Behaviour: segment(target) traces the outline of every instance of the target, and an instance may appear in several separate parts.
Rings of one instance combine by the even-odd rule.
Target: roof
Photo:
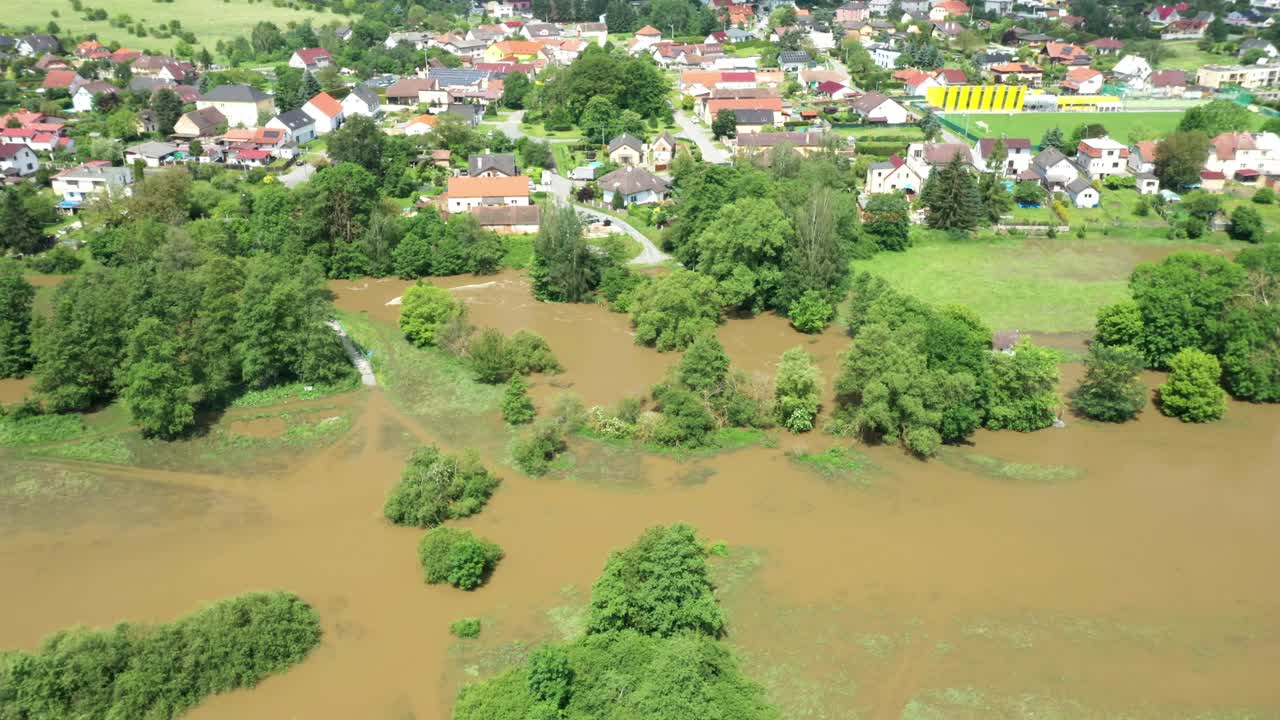
[[[1212,140],[1212,146],[1216,157],[1220,160],[1229,160],[1234,159],[1238,151],[1247,150],[1256,150],[1257,146],[1252,135],[1245,132],[1227,132],[1215,136]]]
[[[1102,157],[1104,152],[1111,150],[1119,151],[1119,156],[1123,158],[1128,156],[1128,148],[1122,144],[1108,137],[1082,139],[1077,148],[1079,152],[1084,154],[1089,157],[1094,158]]]
[[[342,113],[342,108],[341,103],[326,93],[322,92],[308,100],[307,104],[315,108],[326,116],[330,118],[336,117]]]
[[[380,101],[377,93],[365,84],[360,83],[353,86],[349,95],[354,96],[361,100],[368,105],[373,106],[378,105]]]
[[[541,43],[528,40],[505,40],[494,43],[494,47],[498,48],[504,56],[511,55],[533,55],[538,53],[542,47]]]
[[[774,111],[770,110],[749,109],[734,109],[735,121],[737,125],[771,125],[774,120]]]
[[[330,53],[326,50],[322,48],[305,48],[294,51],[295,53],[304,64],[308,66],[315,65],[319,59],[331,59]]]
[[[251,149],[241,149],[234,152],[234,158],[242,160],[262,160],[270,157],[270,152],[265,150],[249,148]]]
[[[620,148],[625,146],[630,147],[639,151],[643,151],[643,142],[639,139],[633,136],[627,134],[623,134],[612,139],[608,144],[608,152],[611,153]]]
[[[434,80],[439,86],[444,87],[467,85],[477,85],[489,78],[490,72],[471,69],[434,68],[428,71],[428,79]]]
[[[231,102],[254,103],[270,99],[270,96],[251,86],[245,85],[219,85],[199,97],[199,101],[214,102]]]
[[[640,167],[628,166],[614,171],[599,179],[599,185],[603,190],[620,192],[624,195],[631,195],[646,191],[665,192],[668,188],[667,182]]]
[[[972,162],[971,149],[963,143],[926,143],[923,148],[925,161],[931,165],[941,165],[950,163],[957,156],[967,164]]]
[[[487,153],[489,154],[471,155],[468,159],[468,167],[470,175],[475,176],[489,170],[495,170],[510,177],[516,175],[516,163],[514,154],[510,153]]]
[[[1134,145],[1139,159],[1143,162],[1154,162],[1155,158],[1157,141],[1137,141]]]
[[[69,88],[79,77],[75,70],[66,70],[56,69],[47,71],[41,87],[46,89],[61,88]]]
[[[842,90],[847,89],[845,85],[834,81],[825,81],[818,84],[815,89],[822,94],[832,95]]]
[[[1086,47],[1092,47],[1107,50],[1118,50],[1124,47],[1124,42],[1115,38],[1107,37],[1109,38],[1099,38],[1086,43]]]
[[[958,84],[962,85],[968,83],[968,79],[963,70],[958,68],[943,68],[935,71],[934,75],[939,78],[945,80],[947,84]]]
[[[887,102],[894,102],[889,98],[881,93],[873,92],[868,92],[853,101],[852,107],[859,112],[864,114],[869,113]]]
[[[277,115],[275,119],[285,126],[291,131],[296,131],[313,124],[316,120],[300,109],[295,109]]]
[[[108,165],[90,165],[86,164],[59,172],[55,177],[70,180],[101,180],[118,185],[129,184],[132,180],[132,169],[124,167],[115,167]]]
[[[993,72],[1001,74],[1020,73],[1040,73],[1043,71],[1039,67],[1028,63],[1018,62],[1011,62],[994,65],[991,69]]]
[[[151,158],[162,158],[175,153],[179,150],[175,144],[160,142],[145,142],[129,148],[125,151]]]
[[[1085,50],[1075,45],[1067,43],[1051,42],[1047,42],[1045,49],[1045,54],[1051,58],[1057,60],[1063,60],[1075,62],[1083,60],[1086,61],[1090,58]]]
[[[463,197],[527,197],[529,193],[529,177],[521,175],[510,177],[479,177],[461,176],[451,177],[448,182],[447,193],[448,198]]]
[[[424,124],[434,128],[437,124],[438,120],[435,116],[428,114],[423,114],[412,119],[406,123],[406,127],[418,124]]]
[[[806,51],[781,51],[778,56],[778,62],[787,64],[802,63],[808,63],[812,60]]]
[[[1065,76],[1067,81],[1078,83],[1086,82],[1095,77],[1100,77],[1102,73],[1095,69],[1083,67],[1075,68],[1068,71]]]
[[[797,147],[821,147],[826,141],[828,135],[824,132],[780,132],[776,133],[753,133],[740,136],[737,140],[738,145],[742,147],[773,147],[783,144],[787,144]]]
[[[540,209],[536,204],[526,206],[480,206],[472,209],[470,213],[482,227],[529,225],[540,225]]]
[[[25,144],[15,143],[8,143],[6,144],[0,144],[0,159],[10,159],[24,151],[29,153],[32,152]]]
[[[1052,167],[1063,161],[1067,161],[1066,156],[1056,148],[1048,147],[1043,150],[1033,158],[1032,164],[1043,169],[1047,169]]]
[[[1003,138],[1006,150],[1020,150],[1025,149],[1029,151],[1031,147],[1031,140],[1024,138]],[[978,154],[984,158],[990,156],[997,140],[996,138],[982,138],[977,145]]]
[[[1087,190],[1093,189],[1091,183],[1082,177],[1077,176],[1076,178],[1068,182],[1065,187],[1069,194],[1075,195]]]
[[[436,80],[429,78],[414,78],[403,78],[395,82],[386,89],[385,93],[388,98],[416,97],[420,91],[429,90],[435,90],[437,86]]]
[[[1163,70],[1152,73],[1149,79],[1150,84],[1154,87],[1181,87],[1187,85],[1187,72],[1180,70]]]
[[[661,32],[651,25],[646,25],[635,32],[635,36],[661,36]]]
[[[1217,171],[1202,170],[1199,175],[1202,180],[1224,180],[1226,177],[1224,173]]]
[[[186,113],[183,117],[193,124],[202,132],[216,128],[217,126],[227,122],[226,117],[215,107],[210,106],[205,108]]]

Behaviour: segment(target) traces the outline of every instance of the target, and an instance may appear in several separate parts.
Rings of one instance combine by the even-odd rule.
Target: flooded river
[[[124,488],[73,522],[42,522],[42,512],[11,514],[0,536],[0,647],[33,647],[42,636],[67,625],[169,620],[219,598],[257,589],[293,590],[317,606],[325,629],[323,644],[305,663],[256,687],[212,698],[186,716],[203,720],[255,718],[446,718],[457,688],[570,629],[607,555],[653,524],[686,521],[732,549],[718,564],[732,643],[788,718],[1184,717],[1246,709],[1268,718],[1280,713],[1280,566],[1275,553],[1280,502],[1280,408],[1232,403],[1223,423],[1190,427],[1147,410],[1137,422],[1115,427],[1070,420],[1068,428],[1029,434],[980,432],[972,446],[925,464],[890,448],[860,448],[870,466],[859,482],[819,475],[788,458],[787,451],[820,450],[842,442],[816,434],[686,462],[640,454],[576,467],[575,478],[528,479],[510,468],[499,450],[486,457],[505,482],[483,513],[462,523],[499,543],[508,553],[490,583],[473,593],[423,584],[416,560],[417,530],[391,527],[381,517],[382,502],[412,448],[447,435],[435,423],[405,414],[382,387],[340,399],[355,421],[340,441],[266,471],[208,474],[33,460],[32,473],[70,469],[116,482]],[[545,336],[567,371],[536,388],[542,398],[569,389],[595,405],[642,393],[678,358],[633,345],[627,318],[595,306],[552,306],[533,302],[524,279],[509,275],[443,281],[468,303],[473,323],[509,331],[526,327]],[[796,334],[778,317],[727,321],[719,333],[736,367],[767,376],[783,350],[800,343],[816,355],[829,383],[846,340],[836,330],[814,339]],[[338,307],[394,324],[405,282],[334,281]],[[448,623],[466,615],[486,620],[482,640],[465,646],[448,635]],[[975,471],[970,455],[999,460],[1009,475]],[[1027,479],[1026,468],[1057,468],[1051,478]],[[491,418],[466,421],[505,432]]]

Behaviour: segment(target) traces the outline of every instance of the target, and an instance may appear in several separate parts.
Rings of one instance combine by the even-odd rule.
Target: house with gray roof
[[[296,109],[277,115],[265,125],[269,128],[283,130],[296,144],[301,145],[314,139],[317,134],[316,120],[312,116],[300,109]]]
[[[804,51],[781,51],[778,56],[779,67],[785,72],[798,72],[803,69],[812,67],[814,63],[811,57]]]
[[[72,213],[76,211],[93,196],[100,193],[117,193],[126,195],[130,193],[129,185],[134,182],[131,168],[96,165],[80,166],[61,171],[51,179],[52,189],[64,198],[58,203],[58,209],[65,213]]]
[[[381,101],[377,93],[367,85],[362,83],[354,86],[348,94],[341,101],[344,116],[349,118],[355,115],[362,115],[368,117],[377,117],[381,111]]]
[[[472,177],[514,177],[518,175],[515,157],[513,153],[486,153],[478,155],[471,155],[468,159],[468,174]]]
[[[643,163],[645,151],[645,145],[643,141],[631,135],[624,134],[612,139],[607,146],[607,153],[610,161],[623,165],[639,165]]]
[[[179,147],[173,143],[149,141],[125,149],[123,156],[126,165],[131,165],[141,160],[146,167],[156,168],[174,162],[179,153]]]
[[[634,166],[627,166],[614,171],[602,177],[598,181],[603,193],[603,198],[606,203],[612,203],[615,194],[621,194],[625,205],[658,203],[666,198],[670,188],[665,180],[641,168]]]
[[[735,117],[736,131],[738,135],[760,132],[762,128],[772,126],[775,114],[773,110],[763,109],[738,109],[733,111]]]

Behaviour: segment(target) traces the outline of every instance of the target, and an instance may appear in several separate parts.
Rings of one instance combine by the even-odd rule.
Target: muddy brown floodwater
[[[361,389],[350,402],[356,423],[340,442],[308,455],[292,456],[286,471],[216,475],[61,463],[136,483],[151,511],[72,524],[29,524],[0,535],[0,647],[32,648],[42,636],[66,625],[168,620],[222,597],[257,589],[294,590],[318,607],[325,631],[322,646],[301,665],[254,688],[212,698],[187,715],[192,719],[295,718],[446,718],[459,684],[493,671],[533,642],[554,638],[583,602],[607,555],[653,524],[685,521],[732,548],[729,560],[719,560],[732,643],[789,718],[1180,717],[1245,708],[1268,718],[1280,711],[1280,566],[1275,553],[1280,495],[1280,407],[1232,403],[1223,423],[1190,427],[1147,410],[1137,422],[1112,427],[1069,419],[1067,428],[1030,434],[982,432],[969,447],[925,464],[891,448],[858,448],[873,466],[862,483],[820,476],[791,461],[784,452],[849,444],[816,434],[686,462],[647,455],[637,462],[635,483],[526,478],[491,456],[505,483],[482,514],[461,523],[498,542],[508,554],[488,585],[470,594],[422,583],[416,561],[417,530],[391,527],[381,517],[382,502],[413,446],[439,438],[439,428],[401,412],[383,388]],[[508,275],[441,281],[467,300],[474,323],[542,333],[567,369],[548,393],[567,387],[593,405],[644,392],[677,357],[634,346],[626,318],[596,307],[535,304],[523,279]],[[767,375],[784,349],[802,344],[817,356],[829,383],[845,339],[833,331],[814,339],[795,334],[777,317],[726,322],[719,333],[736,366]],[[407,286],[399,281],[337,281],[332,284],[339,306],[393,324],[399,308],[385,304]],[[469,649],[448,635],[448,624],[463,615],[485,618],[484,637]],[[955,459],[976,454],[1014,467],[1010,478],[974,471]],[[1056,481],[1027,480],[1024,470],[1062,468]]]

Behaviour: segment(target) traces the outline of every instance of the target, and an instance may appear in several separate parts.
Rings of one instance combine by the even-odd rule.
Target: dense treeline
[[[453,715],[459,720],[520,720],[563,717],[620,718],[730,718],[752,720],[777,717],[777,712],[764,702],[762,688],[742,676],[730,651],[716,639],[724,634],[725,620],[715,597],[707,560],[708,552],[688,525],[648,529],[634,545],[611,556],[593,589],[586,636],[564,645],[546,645],[535,650],[526,663],[496,678],[462,689]]]
[[[1129,285],[1133,300],[1100,309],[1096,324],[1095,344],[1131,349],[1147,367],[1171,370],[1174,395],[1185,376],[1211,377],[1210,382],[1196,381],[1202,410],[1185,410],[1189,403],[1169,400],[1162,389],[1162,411],[1196,422],[1217,418],[1225,408],[1217,382],[1236,398],[1256,402],[1280,402],[1280,308],[1275,301],[1280,291],[1280,245],[1270,243],[1241,251],[1234,260],[1206,253],[1178,252],[1159,262],[1142,264],[1133,271]]]
[[[1051,426],[1057,414],[1056,386],[1059,378],[1056,355],[1023,339],[1009,354],[991,351],[992,333],[971,310],[957,306],[936,307],[896,291],[880,278],[864,273],[855,277],[849,308],[851,346],[842,357],[836,387],[835,429],[852,432],[869,441],[900,442],[917,455],[932,456],[943,443],[964,443],[979,427],[1031,431]]]
[[[46,638],[35,652],[0,652],[0,719],[77,718],[104,720],[111,718],[150,718],[165,720],[177,717],[214,693],[254,686],[268,676],[297,664],[321,641],[320,621],[313,609],[294,594],[277,592],[248,594],[222,601],[168,624],[151,626],[122,623],[109,630],[77,628],[57,632]]]

